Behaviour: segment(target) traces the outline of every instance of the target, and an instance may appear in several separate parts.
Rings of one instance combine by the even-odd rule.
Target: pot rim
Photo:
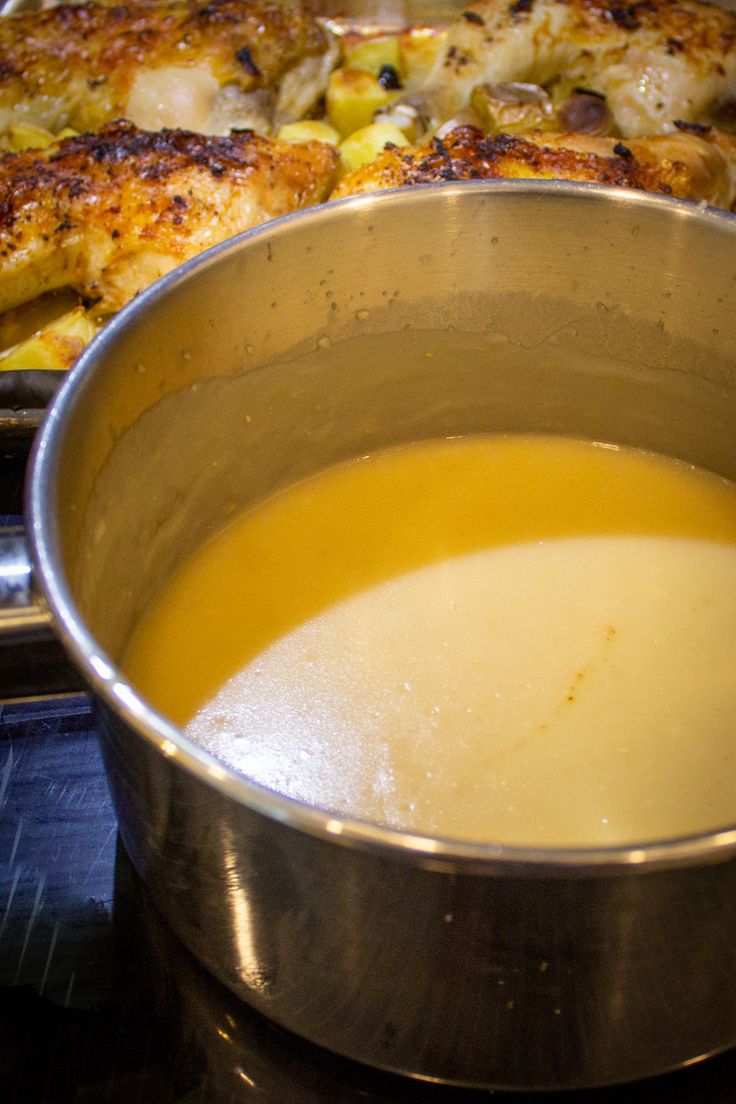
[[[492,180],[423,185],[354,196],[291,214],[234,236],[181,265],[129,302],[80,356],[53,401],[34,444],[27,486],[28,534],[37,585],[52,614],[55,632],[96,696],[166,758],[230,800],[295,829],[357,849],[391,854],[394,858],[441,870],[459,870],[485,875],[527,876],[620,874],[725,861],[736,856],[736,823],[695,835],[623,845],[558,847],[518,846],[434,837],[389,827],[327,811],[271,790],[235,771],[195,743],[142,699],[89,631],[59,570],[60,540],[58,520],[50,505],[56,498],[58,475],[56,461],[70,417],[84,399],[86,384],[122,331],[130,327],[174,286],[216,262],[222,253],[248,248],[247,243],[290,233],[293,224],[345,217],[340,211],[379,207],[397,202],[433,203],[436,196],[451,205],[471,189],[492,195],[516,193],[543,200],[551,193],[573,200],[633,211],[655,206],[672,211],[672,220],[709,220],[736,237],[736,215],[699,203],[609,186],[551,180]]]

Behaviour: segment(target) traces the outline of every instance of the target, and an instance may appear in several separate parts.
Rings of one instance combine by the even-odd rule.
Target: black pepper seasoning
[[[385,64],[381,66],[378,76],[378,80],[382,87],[387,90],[397,90],[402,88],[398,73],[393,65]]]

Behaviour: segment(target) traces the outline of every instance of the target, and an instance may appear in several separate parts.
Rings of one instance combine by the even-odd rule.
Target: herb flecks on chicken
[[[583,88],[604,96],[620,136],[636,137],[673,131],[675,120],[703,121],[736,87],[736,14],[697,0],[641,0],[628,4],[619,0],[475,0],[449,29],[446,41],[422,91],[410,99],[434,129],[470,103],[473,88],[485,83],[526,82],[548,87]]]
[[[736,138],[707,127],[691,127],[686,124],[673,134],[623,141],[612,138],[575,134],[486,135],[474,127],[462,126],[422,146],[387,149],[377,159],[342,177],[331,198],[401,186],[475,179],[559,179],[631,188],[711,203],[729,209],[736,199]]]
[[[183,131],[144,132],[124,121],[105,126],[100,133],[71,138],[47,149],[5,154],[0,160],[0,312],[56,288],[71,287],[88,299],[98,302],[101,311],[114,311],[148,284],[194,255],[239,232],[288,213],[320,202],[328,196],[336,178],[338,155],[332,147],[319,142],[292,144],[237,131],[226,137],[208,137]]]
[[[103,124],[123,116],[150,130],[171,124],[210,133],[226,133],[232,125],[269,125],[304,114],[323,92],[338,47],[316,20],[309,4],[274,0],[125,0],[112,6],[101,3],[68,4],[0,19],[0,130],[15,121],[29,121],[56,132],[67,125],[79,131],[96,130]]]

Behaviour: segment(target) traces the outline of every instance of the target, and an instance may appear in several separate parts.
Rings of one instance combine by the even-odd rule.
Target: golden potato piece
[[[97,326],[87,315],[83,306],[78,306],[66,314],[56,319],[29,338],[0,354],[0,371],[23,370],[68,370],[97,332]]]
[[[397,75],[401,77],[402,61],[398,36],[384,36],[379,38],[363,41],[348,51],[345,58],[345,67],[368,71],[378,76],[384,67],[390,67]]]
[[[375,112],[386,106],[394,100],[398,93],[387,89],[381,84],[377,76],[364,70],[344,67],[336,70],[331,74],[326,95],[327,117],[330,124],[344,137],[372,123]]]
[[[339,148],[343,164],[347,171],[351,171],[371,161],[388,146],[400,147],[408,145],[408,140],[402,131],[393,123],[375,123],[356,131],[342,142]]]
[[[320,120],[304,120],[296,122],[284,124],[279,130],[277,135],[278,139],[292,143],[299,143],[311,141],[321,141],[337,147],[340,141],[340,134],[328,124]]]

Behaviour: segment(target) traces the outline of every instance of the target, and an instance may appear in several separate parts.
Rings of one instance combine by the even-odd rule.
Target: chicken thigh
[[[307,4],[273,0],[126,0],[113,6],[102,3],[66,4],[0,19],[0,130],[12,122],[27,121],[57,132],[66,126],[85,132],[124,115],[149,130],[175,125],[208,133],[226,133],[232,125],[252,125],[255,117],[266,130],[274,114],[276,122],[299,117],[322,93],[338,49],[332,36],[323,30]]]
[[[526,179],[561,179],[633,188],[687,199],[700,200],[729,209],[736,200],[736,138],[708,127],[684,124],[675,133],[625,141],[579,134],[486,135],[471,126],[458,126],[442,139],[435,137],[425,146],[386,149],[377,159],[344,176],[333,192],[331,198],[401,186],[459,180],[507,178]]]
[[[673,131],[676,120],[701,121],[719,101],[736,93],[736,14],[697,0],[641,0],[628,4],[619,0],[475,0],[448,30],[447,38],[423,89],[410,100],[434,128],[468,105],[473,88],[483,83],[524,82],[547,86],[561,80],[570,88],[577,86],[605,96],[619,134],[628,138]]]
[[[115,311],[144,287],[192,256],[238,232],[325,199],[336,179],[338,156],[333,147],[317,141],[295,145],[245,132],[233,132],[229,137],[207,137],[183,131],[144,132],[123,121],[106,126],[100,132],[67,139],[48,149],[9,153],[0,158],[0,312],[57,288],[69,287],[97,303],[101,312]]]

